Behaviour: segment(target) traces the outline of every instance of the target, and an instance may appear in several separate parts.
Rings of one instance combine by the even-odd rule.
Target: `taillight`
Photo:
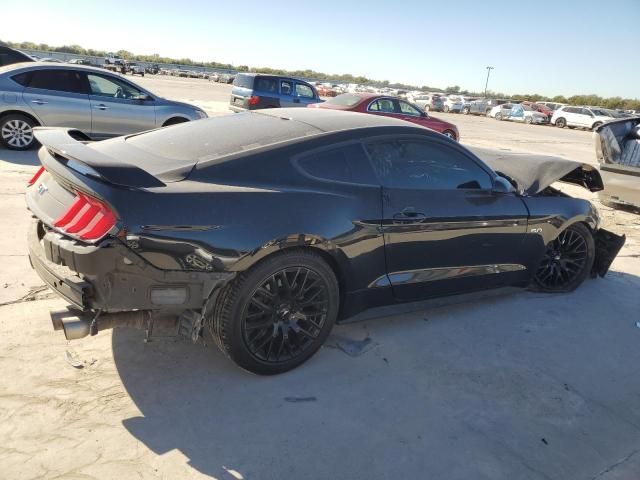
[[[97,199],[80,192],[79,191],[74,201],[68,209],[59,217],[54,222],[54,226],[64,232],[83,240],[93,241],[98,240],[108,233],[115,225],[117,220],[115,215],[111,210],[108,205]]]
[[[45,169],[42,165],[30,180],[29,179],[28,185],[30,186],[36,183],[36,182],[40,176],[44,173]]]
[[[258,96],[251,96],[248,101],[248,104],[251,105],[258,105],[260,101],[260,97]]]

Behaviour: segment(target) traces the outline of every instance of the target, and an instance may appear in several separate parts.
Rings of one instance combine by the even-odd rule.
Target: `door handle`
[[[36,100],[32,100],[31,104],[32,103],[40,105],[43,105],[49,103],[40,99],[34,99]]]
[[[105,110],[109,108],[109,107],[105,106],[107,105],[101,104],[99,104],[94,107],[100,110]]]
[[[426,218],[426,214],[422,212],[417,212],[414,207],[407,207],[401,211],[394,214],[393,218],[397,220],[420,219]]]

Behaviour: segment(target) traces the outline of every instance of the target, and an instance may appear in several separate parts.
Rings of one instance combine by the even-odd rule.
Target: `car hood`
[[[516,189],[520,194],[530,196],[536,195],[555,182],[561,182],[570,183],[581,186],[593,192],[603,190],[603,183],[599,172],[594,166],[584,163],[567,160],[555,157],[540,155],[516,154],[510,153],[506,155],[496,151],[488,149],[472,148],[475,153],[497,173],[516,183]]]

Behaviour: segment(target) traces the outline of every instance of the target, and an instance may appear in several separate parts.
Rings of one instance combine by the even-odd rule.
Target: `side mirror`
[[[492,190],[495,193],[506,194],[515,192],[515,189],[511,183],[505,178],[501,176],[497,176],[494,180]]]
[[[137,100],[142,102],[152,100],[152,97],[144,93],[142,93],[132,98],[135,100]]]

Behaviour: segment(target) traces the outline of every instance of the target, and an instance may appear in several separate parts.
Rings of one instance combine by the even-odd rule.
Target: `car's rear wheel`
[[[487,109],[485,113],[486,116],[489,117],[491,116],[491,109]]]
[[[527,124],[531,124],[532,122],[532,118],[530,117],[526,117],[525,119],[525,123]]]
[[[253,373],[265,375],[283,373],[298,366],[310,358],[323,344],[330,332],[338,313],[339,303],[339,290],[337,280],[332,270],[319,254],[306,250],[297,250],[290,253],[278,254],[268,258],[242,274],[221,292],[210,323],[210,331],[222,351],[241,367]]]
[[[430,106],[429,105],[425,105],[424,111],[425,110],[427,112],[431,111],[430,110]]]
[[[592,233],[583,223],[577,223],[568,227],[546,246],[545,254],[534,278],[535,286],[540,290],[550,292],[567,292],[575,290],[589,275],[593,266],[595,255],[595,243]]]
[[[12,150],[25,150],[29,149],[37,144],[33,131],[33,127],[37,126],[37,123],[31,118],[25,115],[19,114],[10,114],[0,118],[0,140],[5,147]]]
[[[443,109],[444,113],[449,113],[449,108],[446,104]]]
[[[595,122],[592,126],[592,130],[594,130],[598,128],[598,127],[602,125],[602,122]]]
[[[562,117],[561,117],[557,119],[555,125],[559,128],[564,128],[566,125],[567,124],[565,119]]]
[[[500,113],[496,113],[495,118],[495,119],[499,121],[502,120],[502,114]]]
[[[457,140],[455,133],[451,130],[446,130],[442,132],[445,136],[453,140]]]
[[[468,107],[464,107],[466,108],[463,108],[462,112],[464,115],[468,115],[470,113],[470,109]]]

